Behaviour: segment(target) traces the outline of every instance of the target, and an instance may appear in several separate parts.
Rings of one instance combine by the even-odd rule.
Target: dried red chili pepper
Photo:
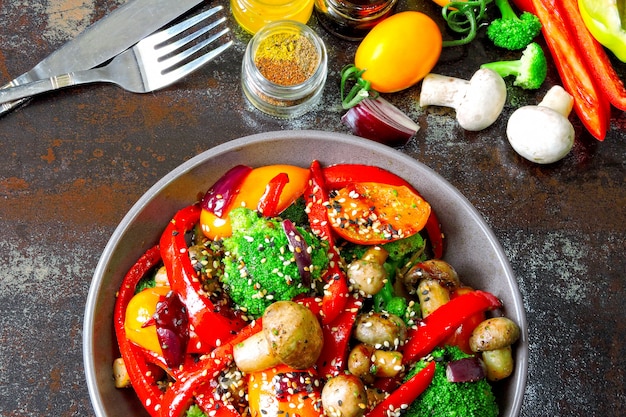
[[[274,217],[279,214],[277,209],[281,194],[285,186],[289,181],[289,176],[285,173],[280,173],[270,180],[265,189],[265,191],[258,202],[257,209],[263,216],[270,217]]]
[[[502,307],[500,302],[493,294],[483,291],[477,290],[458,296],[444,304],[418,323],[416,328],[412,329],[408,332],[408,340],[403,349],[403,363],[409,363],[422,357],[429,353],[443,341],[451,335],[462,324],[470,317],[481,312]]]
[[[364,417],[387,417],[390,415],[396,415],[395,413],[413,402],[431,384],[435,371],[435,362],[431,361],[428,365],[405,382],[371,410]]]
[[[162,394],[151,371],[150,364],[142,354],[139,348],[126,337],[125,324],[126,309],[135,292],[136,285],[144,276],[160,263],[161,259],[160,251],[158,246],[154,246],[146,251],[129,270],[123,280],[116,301],[114,309],[114,327],[121,355],[137,396],[151,416],[155,417],[159,415],[158,408]]]
[[[171,289],[180,296],[187,309],[190,325],[202,345],[202,349],[206,351],[233,337],[236,332],[246,324],[240,317],[230,314],[223,308],[218,311],[208,296],[204,293],[201,283],[188,255],[188,250],[185,238],[185,233],[193,228],[199,220],[201,209],[200,205],[191,205],[177,212],[166,228],[161,237],[160,243],[161,253],[166,270]]]

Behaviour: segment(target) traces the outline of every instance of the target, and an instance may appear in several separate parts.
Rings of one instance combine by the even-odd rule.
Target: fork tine
[[[212,29],[226,21],[226,17],[221,17],[221,18],[209,24],[179,40],[175,42],[161,46],[157,46],[156,49],[160,56],[165,56],[181,48],[192,41],[208,32]]]
[[[163,60],[161,63],[163,65],[162,74],[170,72],[173,67],[182,62],[188,59],[195,54],[216,40],[225,35],[230,31],[227,27],[219,32],[214,34],[206,39],[179,53],[169,58]]]
[[[218,56],[232,45],[234,41],[230,40],[227,43],[223,44],[207,53],[182,66],[174,69],[162,75],[164,82],[170,84],[188,75],[201,67]],[[227,32],[227,29],[221,32]]]
[[[157,47],[162,43],[183,32],[194,26],[209,17],[217,13],[223,9],[223,6],[219,5],[196,15],[181,22],[171,27],[151,35],[150,37],[145,39],[150,41],[151,44]]]

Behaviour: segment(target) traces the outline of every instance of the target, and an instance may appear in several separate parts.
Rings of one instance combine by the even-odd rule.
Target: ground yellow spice
[[[296,33],[283,32],[270,35],[261,41],[256,52],[254,60],[256,66],[262,75],[268,80],[276,84],[283,86],[291,86],[303,83],[312,76],[316,69],[319,61],[319,54],[314,44],[305,36]]]

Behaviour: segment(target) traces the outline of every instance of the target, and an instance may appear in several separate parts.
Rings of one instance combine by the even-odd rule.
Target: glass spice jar
[[[291,118],[304,114],[319,102],[327,76],[327,55],[326,48],[321,38],[309,27],[299,22],[283,20],[268,24],[255,35],[247,45],[242,64],[242,88],[246,97],[256,108],[270,115],[282,118]]]
[[[390,15],[393,11],[397,3],[397,0],[315,0],[315,13],[322,26],[332,34],[339,37],[347,40],[356,41],[360,40],[378,23]]]
[[[314,0],[230,0],[232,14],[239,25],[248,32],[254,34],[264,26],[269,23],[279,20],[293,20],[301,23],[306,24],[312,15]]]

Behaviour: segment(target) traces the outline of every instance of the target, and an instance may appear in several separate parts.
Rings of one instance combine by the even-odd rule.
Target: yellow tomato
[[[292,382],[297,385],[301,381],[297,376],[299,371],[295,370],[284,365],[278,365],[280,366],[249,374],[248,389],[248,397],[250,413],[250,417],[277,416],[312,417],[321,417],[322,415],[320,404],[320,395],[319,391],[310,392],[305,390],[289,395],[285,388],[280,395],[276,377],[283,381],[284,387],[293,387],[290,381],[285,382],[285,379],[297,377],[297,381]]]
[[[127,338],[138,345],[162,356],[162,352],[156,331],[156,325],[143,327],[144,323],[151,319],[156,310],[156,305],[161,296],[165,296],[170,291],[170,287],[155,287],[145,289],[135,295],[130,301],[127,307],[125,318],[125,329]]]
[[[399,91],[410,87],[418,82],[431,71],[439,59],[442,47],[442,36],[439,28],[432,18],[422,13],[415,11],[406,11],[395,14],[376,25],[366,36],[358,47],[355,57],[355,66],[365,72],[360,77],[370,82],[373,89],[382,93],[390,93]]]
[[[277,164],[255,168],[248,175],[241,186],[239,192],[228,209],[229,210],[236,207],[247,207],[251,209],[256,209],[259,201],[263,195],[267,184],[277,175],[281,173],[285,173],[289,176],[289,181],[283,189],[279,201],[277,211],[281,212],[290,205],[302,195],[309,179],[309,170],[297,166]],[[200,221],[201,228],[205,236],[211,239],[221,238],[230,236],[232,232],[228,215],[228,210],[221,218],[206,210],[202,210]]]

